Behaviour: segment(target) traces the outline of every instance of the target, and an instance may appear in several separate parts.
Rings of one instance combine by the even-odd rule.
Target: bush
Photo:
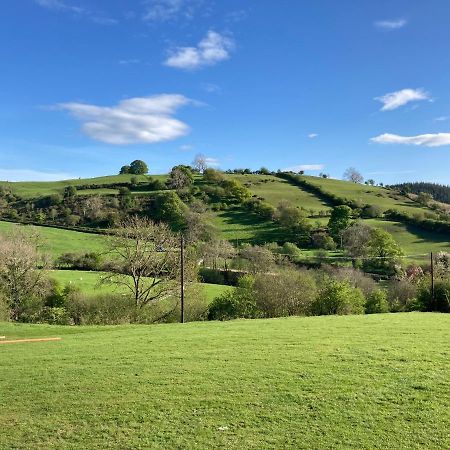
[[[256,300],[256,306],[263,317],[279,317],[297,315],[307,315],[311,314],[312,307],[317,295],[317,289],[314,277],[306,270],[285,269],[274,275],[269,275],[261,274],[257,276],[254,285],[254,293]]]
[[[383,290],[376,290],[370,294],[366,300],[365,309],[366,314],[384,313],[389,312],[389,305],[387,299],[387,292]]]
[[[389,283],[388,290],[388,298],[390,306],[390,310],[393,312],[400,312],[416,310],[422,308],[418,304],[416,299],[418,290],[417,285],[406,279],[400,280],[394,280]]]
[[[126,296],[116,294],[112,294],[92,296],[87,296],[77,291],[73,291],[68,294],[66,302],[66,309],[69,316],[75,325],[80,325],[111,324],[109,325],[128,323],[132,322],[136,311],[133,300]]]
[[[418,292],[418,303],[421,309],[425,311],[450,312],[450,279],[445,279],[443,280],[439,280],[435,282],[434,291],[434,298],[432,297],[431,288],[431,282],[428,280],[424,281],[420,286]]]
[[[352,314],[360,314],[364,313],[365,298],[362,292],[359,288],[352,287],[348,281],[328,280],[323,288],[319,293],[317,300],[314,302],[312,310],[316,315],[331,315],[335,314],[339,315]]]
[[[229,320],[239,318],[254,318],[258,316],[258,313],[255,300],[253,293],[253,288],[255,280],[252,276],[246,275],[239,279],[238,286],[234,291],[227,292],[218,297],[215,298],[211,304],[208,311],[208,320]]]

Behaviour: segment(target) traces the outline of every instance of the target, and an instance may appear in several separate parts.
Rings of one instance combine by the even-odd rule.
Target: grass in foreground
[[[450,315],[411,313],[387,315],[299,318],[145,326],[90,327],[56,327],[41,325],[0,324],[0,333],[12,337],[62,336],[61,342],[0,345],[1,376],[0,381],[0,448],[62,449],[109,448],[322,448],[389,449],[416,448],[440,449],[449,447],[450,413],[448,409],[450,398],[449,359]]]

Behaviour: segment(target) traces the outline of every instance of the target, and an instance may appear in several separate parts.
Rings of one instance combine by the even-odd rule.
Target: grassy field
[[[89,271],[61,270],[52,270],[48,272],[48,276],[56,280],[63,286],[69,285],[79,287],[83,293],[88,295],[103,294],[107,294],[113,292],[119,292],[115,286],[109,285],[101,284],[102,273]],[[196,283],[202,290],[205,295],[207,302],[209,303],[216,297],[229,290],[235,289],[233,287],[229,286],[201,283]],[[189,297],[185,300],[188,301]]]
[[[130,182],[132,177],[136,177],[139,182],[147,181],[148,177],[147,175],[135,175],[125,174],[123,175],[117,175],[83,179],[75,179],[52,182],[12,182],[0,181],[0,186],[6,186],[11,188],[14,193],[24,198],[33,198],[58,193],[62,193],[67,186],[96,185],[100,187],[105,184]],[[164,180],[168,177],[165,175],[151,175],[151,178],[156,179]],[[79,194],[83,194],[82,190]]]
[[[442,449],[450,447],[450,386],[449,369],[450,315],[428,313],[406,313],[385,315],[298,318],[144,326],[62,327],[44,325],[0,324],[0,334],[13,338],[60,336],[63,340],[56,342],[0,345],[0,422],[0,448],[32,449],[140,448],[165,449],[188,448],[261,449],[265,448],[430,449]]]
[[[299,207],[316,212],[329,209],[329,205],[323,202],[314,195],[288,183],[287,181],[274,176],[254,175],[227,175],[243,184],[247,185],[252,193],[262,198],[276,208],[281,201],[287,201]]]
[[[383,188],[358,184],[346,181],[331,179],[326,179],[309,176],[304,178],[310,183],[320,186],[329,192],[339,196],[353,200],[359,201],[363,204],[370,204],[380,206],[383,210],[392,209],[396,209],[411,214],[425,211],[428,209],[421,206],[417,203],[405,197],[397,195],[395,193]]]
[[[9,232],[16,228],[28,230],[32,229],[37,231],[42,240],[42,251],[46,252],[50,255],[55,258],[66,252],[101,252],[105,250],[105,236],[55,228],[15,224],[13,223],[0,221],[0,233]]]
[[[414,255],[428,252],[427,259],[430,252],[436,252],[443,251],[450,252],[450,241],[448,236],[443,234],[434,233],[397,222],[388,221],[377,219],[369,219],[364,221],[371,225],[384,229],[393,235],[394,238],[401,247],[406,255]]]

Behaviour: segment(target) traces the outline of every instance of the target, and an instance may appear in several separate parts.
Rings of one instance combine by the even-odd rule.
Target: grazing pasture
[[[102,272],[70,270],[52,270],[48,272],[48,276],[58,281],[63,286],[69,285],[80,289],[82,293],[89,295],[106,294],[116,292],[120,293],[115,286],[101,283],[101,277],[105,275]],[[208,302],[210,302],[216,297],[228,290],[235,289],[230,286],[201,283],[195,283],[203,292]],[[190,300],[186,297],[186,301]]]
[[[23,225],[0,221],[0,233],[10,232],[15,229],[32,230],[37,231],[42,241],[42,245],[41,249],[53,257],[57,257],[64,253],[73,252],[79,252],[83,253],[88,252],[103,252],[106,248],[105,244],[106,236],[56,228],[30,225]]]
[[[449,447],[450,411],[449,345],[450,339],[450,316],[423,312],[363,316],[338,316],[140,326],[67,327],[5,323],[0,323],[0,334],[12,338],[62,337],[62,341],[0,345],[0,422],[0,448],[62,449],[111,448],[266,448],[441,449]]]

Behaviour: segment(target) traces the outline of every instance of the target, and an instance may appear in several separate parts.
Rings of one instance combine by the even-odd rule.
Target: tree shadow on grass
[[[282,230],[275,224],[271,221],[262,218],[251,212],[236,207],[222,212],[219,215],[225,224],[236,225],[236,229],[228,228],[227,231],[243,231],[243,229],[251,232],[253,236],[246,238],[233,239],[233,241],[238,241],[239,243],[262,244],[268,242],[281,241],[286,237]]]

